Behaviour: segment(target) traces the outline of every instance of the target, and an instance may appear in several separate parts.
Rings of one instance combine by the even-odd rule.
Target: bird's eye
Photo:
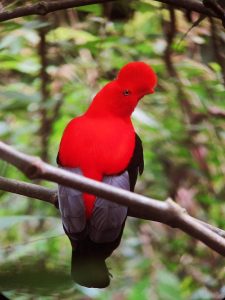
[[[126,96],[130,95],[132,93],[127,89],[126,88],[123,92],[123,95]]]

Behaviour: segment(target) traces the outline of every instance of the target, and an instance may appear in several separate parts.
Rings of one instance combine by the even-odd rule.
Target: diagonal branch
[[[225,9],[218,2],[214,0],[203,0],[203,5],[207,8],[211,9],[211,11],[213,11],[216,15],[220,17],[222,21],[222,23],[225,29]]]
[[[11,179],[5,178],[0,176],[0,190],[25,196],[32,198],[41,200],[49,203],[55,205],[58,209],[58,199],[57,190],[53,189],[49,189],[39,185]],[[221,229],[199,220],[192,217],[195,221],[196,220],[212,231],[216,233],[220,236],[224,238],[225,238],[225,231]],[[142,213],[138,212],[134,209],[133,208],[129,208],[129,210],[128,215],[132,217],[150,220],[147,215],[145,215]]]
[[[0,13],[0,22],[21,17],[32,15],[45,15],[52,12],[65,9],[94,4],[98,3],[102,3],[111,2],[117,0],[65,0],[63,1],[51,1],[49,2],[45,1],[41,1],[33,5],[19,7],[11,11],[5,11]],[[175,8],[184,9],[191,11],[195,11],[207,16],[215,17],[221,19],[221,14],[218,14],[213,10],[204,6],[201,1],[193,0],[151,0],[156,1],[170,5]]]
[[[220,18],[216,13],[209,8],[205,7],[200,1],[196,0],[152,0],[155,1],[159,2],[173,6],[174,8],[185,9],[189,11],[194,11],[204,15],[213,17]]]
[[[41,1],[33,5],[19,7],[11,11],[7,11],[0,13],[0,22],[21,17],[32,15],[45,15],[52,12],[60,10],[62,10],[70,8],[84,6],[98,3],[102,3],[114,1],[116,0],[66,0],[64,1]]]
[[[0,190],[17,194],[37,199],[47,202],[51,204],[56,204],[57,202],[57,191],[52,189],[52,190],[36,184],[33,184],[25,182],[12,179],[7,179],[3,177],[0,176]]]
[[[128,206],[130,210],[136,213],[137,211],[137,217],[142,214],[142,217],[153,221],[157,221],[182,230],[191,236],[201,241],[209,247],[224,256],[225,256],[225,239],[206,226],[187,214],[183,208],[182,208],[170,199],[163,202],[117,188],[93,180],[52,166],[42,161],[38,158],[24,154],[7,145],[0,141],[0,158],[15,166],[29,177],[33,179],[35,178],[44,179],[96,195],[121,204]]]

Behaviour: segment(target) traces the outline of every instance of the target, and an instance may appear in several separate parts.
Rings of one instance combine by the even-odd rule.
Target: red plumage
[[[60,165],[67,167],[80,168],[84,176],[101,181],[104,175],[115,175],[120,173],[126,169],[133,154],[135,143],[135,132],[130,117],[138,102],[144,95],[154,92],[157,80],[154,72],[148,65],[142,62],[132,62],[123,67],[119,73],[116,79],[105,85],[94,98],[89,108],[85,114],[70,121],[63,134],[59,150],[59,157]],[[95,196],[84,193],[84,199],[87,219],[91,216],[95,200]]]

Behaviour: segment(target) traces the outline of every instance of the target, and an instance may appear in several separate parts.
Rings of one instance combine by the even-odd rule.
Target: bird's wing
[[[85,229],[86,225],[85,209],[81,191],[68,187],[62,185],[58,185],[58,195],[59,209],[62,217],[62,221],[64,228],[65,232],[70,235],[77,234],[81,232]],[[80,169],[78,168],[62,168],[75,174],[83,175]]]
[[[135,140],[135,146],[133,154],[128,166],[127,169],[129,176],[130,186],[130,190],[133,191],[137,181],[138,173],[141,175],[142,174],[144,170],[144,166],[143,151],[142,142],[139,136],[136,133]]]
[[[65,186],[59,185],[58,190],[59,208],[61,213],[63,225],[66,232],[70,239],[75,241],[87,235],[90,236],[91,240],[95,242],[110,242],[115,240],[119,234],[127,215],[127,207],[104,199],[100,197],[97,197],[95,203],[92,215],[89,221],[87,222],[85,214],[85,209],[82,192]],[[118,187],[124,189],[129,190],[130,186],[129,181],[129,176],[127,170],[121,174],[116,176],[106,176],[103,178],[103,182],[115,187]],[[81,169],[62,168],[77,174],[82,175]]]

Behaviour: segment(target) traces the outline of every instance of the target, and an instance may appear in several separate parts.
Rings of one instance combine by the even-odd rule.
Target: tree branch
[[[49,2],[45,1],[41,1],[33,5],[19,7],[11,11],[7,11],[0,13],[0,22],[21,17],[32,15],[45,15],[52,12],[56,11],[70,8],[84,6],[99,3],[103,3],[113,1],[117,1],[115,0],[66,0],[64,1],[53,1]]]
[[[133,212],[136,217],[140,217],[154,221],[157,221],[182,230],[191,236],[201,241],[209,247],[224,256],[225,256],[225,239],[209,228],[200,222],[187,214],[186,211],[170,199],[163,202],[117,188],[108,185],[82,176],[77,175],[59,168],[54,167],[42,161],[38,158],[24,154],[1,142],[0,143],[0,158],[15,166],[30,178],[35,179],[33,178],[45,179],[54,182],[102,197],[111,201],[128,206],[131,213]]]
[[[152,0],[155,1],[167,4],[173,6],[174,8],[185,9],[189,11],[195,11],[201,14],[205,14],[204,15],[213,17],[220,18],[215,12],[210,9],[205,7],[202,3],[202,2],[194,0]]]
[[[57,190],[53,189],[49,189],[39,185],[11,179],[7,179],[3,177],[0,176],[0,190],[25,196],[32,198],[41,200],[45,202],[47,202],[54,205],[58,208],[58,199]],[[195,221],[196,220],[212,231],[216,233],[220,236],[224,238],[225,238],[225,231],[221,229],[199,220],[192,217]],[[129,207],[128,216],[149,220],[148,216],[138,212],[134,209]]]
[[[225,110],[215,106],[210,107],[208,108],[208,112],[211,116],[215,117],[222,118],[224,119],[225,117]],[[224,78],[225,80],[225,75]]]
[[[216,23],[217,22],[214,22],[213,18],[209,18],[211,27],[211,32],[212,40],[213,50],[217,63],[220,65],[221,69],[221,74],[223,78],[223,83],[225,87],[225,63],[224,46],[224,42],[221,38],[219,29]],[[225,12],[224,14],[224,29],[225,27]]]
[[[47,49],[48,51],[46,37],[48,30],[47,28],[41,28],[39,31],[40,43],[39,41],[38,52],[39,56],[41,65],[40,73],[39,75],[41,82],[41,101],[39,109],[39,113],[41,118],[41,124],[39,130],[40,139],[41,145],[41,152],[40,156],[44,161],[48,161],[48,154],[49,136],[49,132],[50,134],[52,124],[51,123],[48,116],[46,106],[47,108],[47,104],[50,97],[49,82],[49,76],[47,72],[48,63],[47,54]],[[41,19],[44,18],[43,16]]]
[[[117,0],[65,0],[63,1],[53,1],[49,2],[45,1],[41,1],[33,5],[19,7],[11,11],[7,11],[0,13],[0,22],[21,17],[32,15],[45,15],[52,12],[65,9],[94,4],[98,3],[102,3],[111,2]],[[218,14],[213,10],[204,6],[201,1],[191,0],[152,0],[170,5],[176,8],[189,10],[190,11],[194,11],[198,12],[207,16],[215,17],[221,19],[221,14]]]
[[[203,5],[207,8],[211,9],[211,11],[215,13],[217,16],[221,18],[224,29],[225,27],[225,10],[221,4],[217,1],[213,0],[203,0]]]
[[[57,191],[46,188],[36,184],[33,184],[25,182],[12,179],[7,179],[3,177],[0,176],[0,190],[17,194],[37,199],[56,205],[57,201]]]

